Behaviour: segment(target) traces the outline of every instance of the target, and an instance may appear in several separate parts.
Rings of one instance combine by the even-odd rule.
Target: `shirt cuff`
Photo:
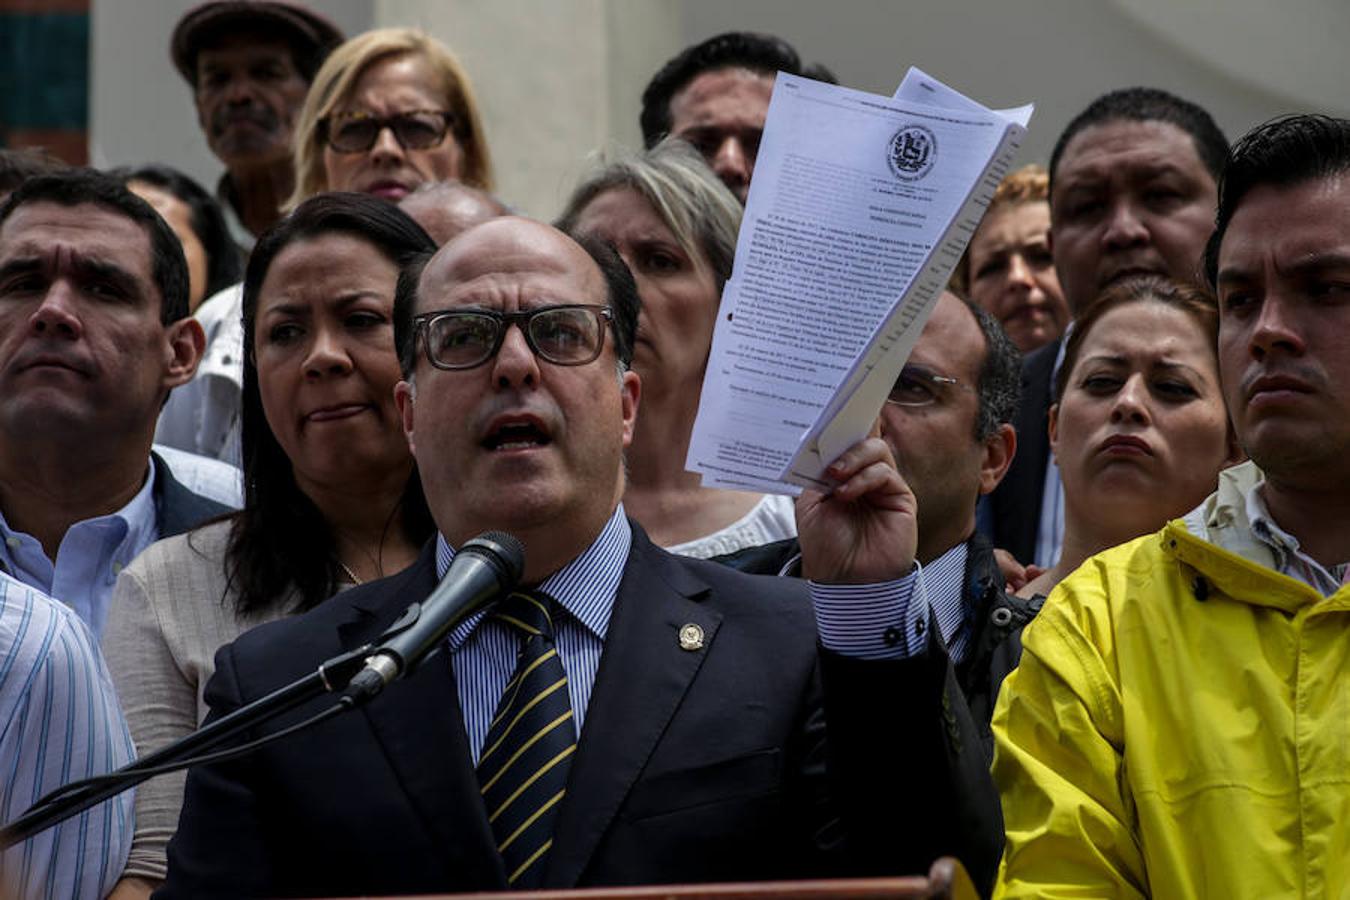
[[[923,655],[928,641],[928,632],[932,625],[921,565],[916,561],[913,571],[900,579],[881,583],[856,585],[826,584],[808,581],[821,643],[826,649],[844,656],[865,659],[902,659]]]

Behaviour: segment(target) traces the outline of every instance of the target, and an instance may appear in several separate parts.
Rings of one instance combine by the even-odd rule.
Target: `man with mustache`
[[[993,772],[1001,787],[1008,839],[1000,881],[1003,896],[1257,897],[1341,895],[1350,883],[1350,732],[1346,688],[1350,678],[1350,298],[1350,120],[1307,115],[1285,117],[1255,128],[1231,149],[1219,184],[1217,226],[1204,252],[1204,275],[1219,297],[1219,373],[1234,428],[1251,461],[1222,472],[1217,491],[1183,518],[1150,535],[1100,554],[1060,585],[1025,633],[1020,668],[1005,682],[993,723],[998,748]]]
[[[188,315],[186,263],[178,236],[150,206],[113,179],[89,170],[69,170],[28,179],[0,207],[0,570],[68,604],[99,636],[117,573],[155,539],[185,530],[227,509],[184,488],[151,448],[156,419],[169,391],[192,378],[205,341],[200,324]]]
[[[844,874],[924,872],[942,852],[959,856],[981,884],[989,882],[1001,834],[984,755],[940,640],[924,618],[915,655],[905,657],[908,620],[893,615],[915,590],[915,501],[879,437],[860,442],[831,466],[832,494],[808,492],[797,506],[805,574],[816,581],[751,576],[715,563],[668,555],[623,514],[624,457],[638,412],[641,379],[629,369],[640,307],[635,281],[608,245],[579,242],[542,223],[506,216],[466,231],[400,279],[394,322],[404,377],[395,394],[439,535],[405,573],[347,591],[306,614],[257,628],[222,650],[205,698],[218,716],[381,634],[412,600],[425,597],[448,569],[456,548],[487,528],[515,533],[525,543],[524,596],[508,598],[453,630],[436,656],[357,714],[296,735],[250,758],[191,771],[178,832],[170,846],[165,897],[376,894],[768,879]]]
[[[186,13],[173,30],[170,52],[174,64],[193,89],[198,118],[210,148],[226,168],[216,191],[238,242],[246,248],[280,216],[279,205],[293,190],[291,146],[294,123],[313,77],[330,49],[342,41],[342,32],[325,17],[288,0],[209,0]]]
[[[1197,284],[1202,250],[1212,227],[1219,171],[1229,146],[1224,135],[1204,108],[1164,91],[1150,88],[1126,88],[1101,96],[1070,122],[1057,141],[1050,158],[1050,240],[1055,269],[1072,315],[1115,281],[1133,274],[1154,273]],[[1018,437],[1018,452],[1007,475],[981,512],[982,528],[1022,565],[1053,566],[1063,539],[1063,500],[1058,471],[1051,456],[1047,430],[1052,384],[1062,358],[1066,334],[1028,356],[1024,362],[1022,404],[1014,423]]]

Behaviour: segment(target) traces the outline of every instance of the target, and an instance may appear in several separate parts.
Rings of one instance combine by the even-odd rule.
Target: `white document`
[[[973,230],[1017,149],[1031,107],[1005,114],[987,110],[914,69],[892,99],[782,74],[777,78],[739,239],[732,277],[725,288],[687,463],[707,484],[793,494],[799,485],[820,484],[824,466],[867,433]]]

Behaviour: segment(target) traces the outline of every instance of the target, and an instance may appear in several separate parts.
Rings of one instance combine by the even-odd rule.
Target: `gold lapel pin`
[[[696,651],[702,649],[704,645],[704,630],[697,624],[689,623],[684,625],[679,629],[678,636],[679,644],[682,649],[688,651]]]

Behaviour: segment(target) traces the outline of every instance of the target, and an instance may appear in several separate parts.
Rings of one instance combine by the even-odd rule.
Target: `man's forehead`
[[[723,111],[731,109],[763,119],[766,113],[775,75],[741,66],[728,66],[701,72],[675,93],[670,102],[672,118],[679,118],[683,115],[694,115],[700,119],[707,119],[717,110],[706,108],[711,104]]]
[[[1237,204],[1219,249],[1219,282],[1237,275],[1251,276],[1263,257],[1269,256],[1279,267],[1291,271],[1329,266],[1344,268],[1350,260],[1350,173],[1300,182],[1294,185],[1262,184],[1253,189]]]
[[[70,206],[44,201],[36,201],[17,207],[0,227],[0,255],[7,258],[19,255],[50,255],[61,249],[73,250],[85,256],[114,260],[129,268],[139,268],[148,277],[150,266],[150,238],[141,226],[126,216],[97,204],[87,203]]]
[[[557,229],[531,220],[509,217],[493,220],[470,229],[454,239],[435,255],[424,270],[419,293],[426,298],[467,297],[510,290],[527,293],[565,289],[571,296],[555,298],[567,302],[603,302],[604,280],[596,264],[581,246]]]
[[[948,371],[961,367],[979,369],[984,349],[984,336],[974,315],[960,298],[949,292],[944,292],[919,337],[912,355],[915,361],[933,365]]]
[[[1192,136],[1177,125],[1159,120],[1114,119],[1088,126],[1074,136],[1066,146],[1055,173],[1056,187],[1078,177],[1099,177],[1111,174],[1123,164],[1158,170],[1199,168],[1207,174]]]

